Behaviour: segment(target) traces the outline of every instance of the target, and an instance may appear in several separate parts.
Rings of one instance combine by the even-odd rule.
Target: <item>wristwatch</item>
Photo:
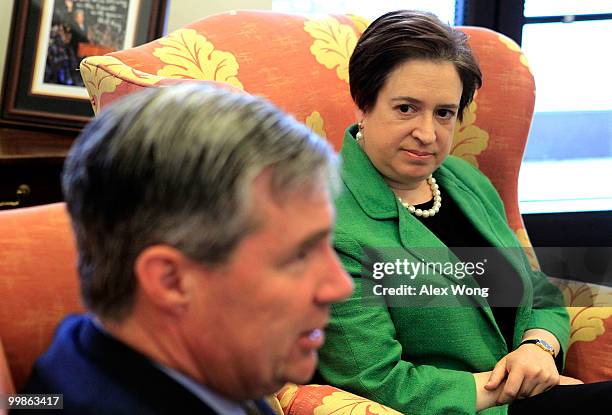
[[[519,347],[525,344],[534,344],[541,348],[543,350],[551,354],[551,355],[554,359],[554,348],[546,341],[542,339],[536,339],[529,339],[525,340],[520,343]]]

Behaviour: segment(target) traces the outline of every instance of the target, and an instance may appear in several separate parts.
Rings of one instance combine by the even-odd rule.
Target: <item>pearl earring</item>
[[[358,123],[358,131],[355,136],[356,140],[358,143],[362,141],[363,139],[363,131],[362,133],[363,128],[363,124],[361,123],[362,122]]]

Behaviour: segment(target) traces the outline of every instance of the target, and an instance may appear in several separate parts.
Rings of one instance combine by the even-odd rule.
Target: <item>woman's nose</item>
[[[433,116],[427,115],[423,115],[417,120],[417,124],[413,130],[412,135],[423,144],[429,144],[435,142],[436,138],[435,127],[435,122]]]

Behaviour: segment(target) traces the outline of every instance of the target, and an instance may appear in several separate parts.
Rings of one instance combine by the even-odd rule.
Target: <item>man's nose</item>
[[[329,304],[341,301],[347,298],[352,294],[354,284],[352,279],[349,274],[345,271],[333,248],[329,247],[326,260],[326,265],[322,271],[322,282],[318,291],[317,300],[322,303]]]

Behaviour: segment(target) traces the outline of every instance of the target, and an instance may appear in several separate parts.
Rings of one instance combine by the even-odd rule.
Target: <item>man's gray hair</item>
[[[323,179],[337,184],[337,157],[330,145],[307,128],[263,99],[201,84],[185,84],[166,88],[151,88],[129,96],[107,108],[87,126],[75,142],[66,161],[62,183],[77,242],[82,296],[87,307],[98,315],[117,320],[126,316],[132,308],[136,284],[133,269],[136,258],[147,247],[156,244],[168,244],[198,262],[214,265],[223,263],[243,237],[257,227],[257,209],[251,205],[250,189],[254,179],[265,169],[271,168],[271,193],[277,198],[289,197],[292,190],[315,191]]]

